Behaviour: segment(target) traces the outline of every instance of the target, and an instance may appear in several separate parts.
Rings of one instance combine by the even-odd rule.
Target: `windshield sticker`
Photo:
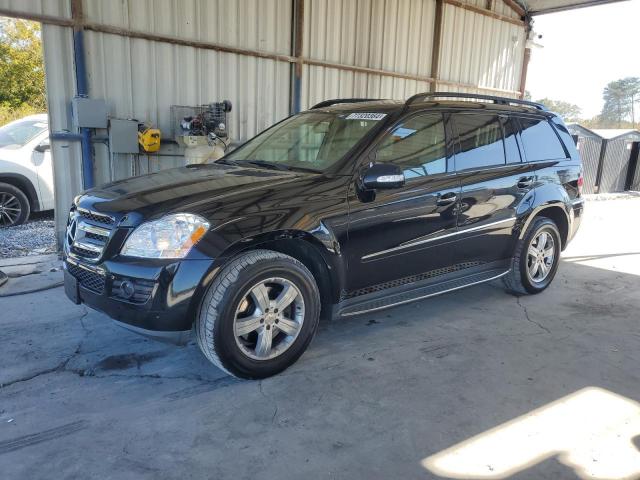
[[[378,121],[382,119],[387,115],[383,113],[368,113],[364,112],[366,113],[352,113],[346,117],[346,119],[357,120],[369,120]]]
[[[45,123],[38,122],[33,124],[35,126],[33,127],[42,128],[46,128],[47,126],[47,124]]]

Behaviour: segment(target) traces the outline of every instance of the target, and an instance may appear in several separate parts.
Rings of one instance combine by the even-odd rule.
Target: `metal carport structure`
[[[187,0],[125,0],[118,2],[102,0],[0,0],[0,15],[41,21],[51,130],[84,133],[83,149],[77,141],[53,141],[58,239],[63,235],[69,203],[92,176],[97,184],[131,175],[131,163],[140,159],[124,155],[114,158],[97,144],[91,145],[86,135],[104,136],[104,131],[81,132],[73,125],[69,105],[76,95],[106,100],[110,117],[148,120],[165,132],[170,131],[170,105],[196,105],[227,98],[236,105],[229,129],[236,140],[243,141],[289,114],[331,97],[405,98],[417,92],[439,90],[472,93],[487,93],[515,97],[524,95],[531,15],[600,2],[565,2],[497,0],[365,0],[342,2],[335,0]],[[141,174],[183,164],[183,159],[175,148],[164,147],[159,154],[143,158]]]

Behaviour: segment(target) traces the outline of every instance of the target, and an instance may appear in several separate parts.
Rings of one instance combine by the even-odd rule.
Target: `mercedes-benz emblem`
[[[70,249],[75,239],[77,227],[77,220],[75,217],[70,219],[69,223],[66,230],[66,241],[68,249]]]

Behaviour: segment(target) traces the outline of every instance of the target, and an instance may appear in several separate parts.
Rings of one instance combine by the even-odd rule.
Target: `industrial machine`
[[[202,163],[220,158],[224,155],[230,143],[228,129],[227,114],[232,110],[232,103],[228,100],[197,106],[172,106],[171,111],[173,126],[174,138],[177,143],[185,147],[184,155],[186,164],[193,164]]]

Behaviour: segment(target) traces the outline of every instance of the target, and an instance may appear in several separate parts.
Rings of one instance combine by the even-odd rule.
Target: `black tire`
[[[312,274],[301,262],[289,256],[269,250],[255,250],[240,255],[231,261],[217,276],[205,295],[195,325],[197,342],[204,355],[215,365],[231,375],[247,379],[260,379],[274,375],[284,370],[295,362],[305,351],[317,330],[321,304],[319,290]],[[246,354],[237,343],[234,331],[235,314],[241,302],[256,283],[272,277],[284,278],[296,286],[304,302],[304,320],[296,337],[280,355],[271,359],[255,359]]]
[[[509,273],[503,277],[503,281],[508,291],[516,295],[536,294],[541,292],[547,288],[553,280],[558,269],[561,247],[561,239],[559,231],[556,225],[551,219],[544,217],[537,217],[530,224],[522,239],[518,241],[511,264],[511,269]],[[541,232],[545,232],[553,237],[554,245],[554,254],[553,263],[547,275],[542,281],[538,282],[533,281],[527,271],[528,263],[528,250],[533,241]]]
[[[10,184],[4,183],[0,183],[0,228],[19,225],[23,224],[29,217],[30,213],[30,204],[26,195],[18,188]],[[20,208],[19,213],[12,209],[10,216],[8,208]],[[5,205],[6,211],[3,211],[3,202]]]

